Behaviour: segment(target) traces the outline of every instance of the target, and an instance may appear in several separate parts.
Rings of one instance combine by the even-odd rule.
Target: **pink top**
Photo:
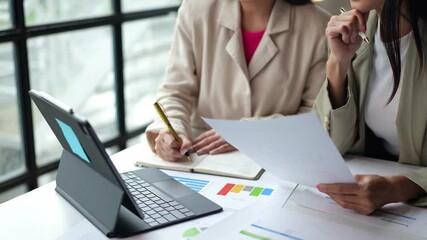
[[[260,42],[265,31],[264,29],[263,31],[259,32],[250,32],[242,31],[243,40],[243,44],[245,55],[246,61],[248,65],[253,56]]]

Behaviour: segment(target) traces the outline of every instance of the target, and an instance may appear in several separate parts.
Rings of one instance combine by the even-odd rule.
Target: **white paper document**
[[[388,204],[368,216],[363,215],[351,210],[343,208],[336,203],[328,196],[313,189],[307,189],[303,191],[296,191],[292,196],[290,200],[302,206],[320,211],[329,214],[333,214],[341,217],[345,217],[349,219],[380,228],[386,228],[408,233],[423,237],[427,236],[427,228],[425,227],[427,223],[427,209],[412,206],[402,203],[394,203]]]
[[[202,118],[228,142],[262,166],[264,169],[285,180],[314,187],[317,183],[354,183],[355,181],[353,176],[334,144],[313,112],[302,114],[282,117],[273,119],[267,119],[243,121],[235,120],[218,120]]]
[[[205,240],[215,240],[219,239],[224,240],[252,240],[256,239],[261,240],[298,240],[311,239],[315,240],[330,239],[337,239],[356,240],[363,239],[368,240],[391,239],[381,237],[381,233],[355,227],[349,226],[336,222],[326,220],[303,213],[284,208],[270,207],[252,205],[240,211],[211,227],[198,236],[196,239]]]

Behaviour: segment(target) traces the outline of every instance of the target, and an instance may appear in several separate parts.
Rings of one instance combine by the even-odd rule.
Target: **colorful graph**
[[[172,177],[186,186],[197,192],[200,192],[209,182],[209,181],[197,179],[189,178],[174,176]]]
[[[219,195],[225,196],[229,193],[239,193],[246,192],[251,196],[257,197],[261,195],[270,196],[274,190],[270,188],[266,188],[249,186],[238,184],[236,184],[228,183],[216,194]]]

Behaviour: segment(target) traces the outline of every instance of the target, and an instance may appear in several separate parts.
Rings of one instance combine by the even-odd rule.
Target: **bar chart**
[[[273,189],[269,188],[257,187],[239,184],[228,183],[216,194],[219,195],[225,196],[231,192],[232,193],[246,193],[250,196],[257,197],[261,195],[268,196],[272,195]]]
[[[186,186],[197,192],[199,192],[210,182],[206,180],[205,180],[190,178],[175,176],[173,176],[173,178]]]
[[[221,206],[225,209],[233,211],[242,209],[255,202],[260,201],[269,201],[277,195],[279,190],[277,184],[266,181],[253,181],[241,179],[227,178],[205,175],[202,176],[183,173],[179,173],[179,175],[175,173],[172,177],[176,180],[195,191],[210,199]]]

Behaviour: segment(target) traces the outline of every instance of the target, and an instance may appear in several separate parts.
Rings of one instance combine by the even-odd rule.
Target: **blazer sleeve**
[[[332,109],[332,105],[330,101],[328,89],[328,80],[325,81],[317,97],[313,106],[313,109],[324,126],[329,133],[331,138],[335,144],[340,153],[343,154],[350,150],[357,138],[359,129],[357,119],[358,112],[355,97],[353,93],[352,82],[351,78],[348,78],[347,93],[347,103],[341,107],[336,109]]]
[[[406,177],[421,187],[427,194],[427,168],[423,168],[421,169],[405,173],[401,174]],[[427,195],[423,197],[407,202],[410,204],[421,207],[427,207]]]
[[[328,52],[327,41],[326,37],[322,36],[318,41],[318,45],[315,49],[317,50],[313,53],[312,61],[310,64],[309,69],[305,83],[304,91],[302,95],[300,106],[297,113],[311,112],[312,110],[314,102],[324,81],[326,74],[326,64]]]
[[[196,74],[196,65],[194,56],[193,39],[193,22],[191,18],[191,5],[198,1],[193,2],[184,0],[180,8],[179,8],[175,31],[170,53],[165,82],[160,87],[157,94],[157,99],[162,105],[172,125],[178,134],[182,134],[188,137],[191,136],[191,116],[193,107],[198,97],[199,87]],[[156,116],[154,122],[147,127],[146,134],[149,145],[153,149],[154,145],[154,141],[157,136],[159,131],[165,127],[164,123]]]

